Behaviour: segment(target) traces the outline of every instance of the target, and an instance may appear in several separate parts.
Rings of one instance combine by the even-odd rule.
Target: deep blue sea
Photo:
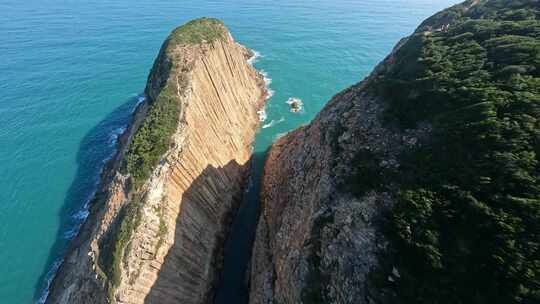
[[[365,77],[378,62],[382,60],[400,38],[412,32],[423,19],[458,0],[205,0],[148,1],[104,0],[85,1],[81,0],[1,0],[0,8],[0,302],[8,304],[36,303],[42,295],[56,263],[63,255],[70,238],[76,233],[78,225],[84,216],[83,206],[93,192],[102,165],[114,148],[115,136],[122,130],[144,87],[150,67],[164,39],[173,28],[193,18],[205,16],[222,18],[237,40],[260,53],[254,65],[266,73],[270,87],[275,93],[266,106],[267,118],[257,136],[255,148],[259,165],[264,161],[264,152],[276,137],[302,124],[308,123],[332,95]],[[291,98],[301,99],[304,106],[301,113],[291,113],[287,101]]]

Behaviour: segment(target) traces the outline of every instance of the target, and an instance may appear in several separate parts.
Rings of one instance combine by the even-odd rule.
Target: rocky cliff
[[[340,180],[357,149],[372,149],[388,154],[387,166],[395,166],[395,153],[410,146],[422,132],[393,133],[383,127],[377,117],[384,109],[377,97],[364,91],[365,84],[359,84],[335,96],[311,124],[294,131],[275,142],[268,154],[261,190],[261,208],[252,258],[250,303],[256,304],[271,303],[369,303],[368,275],[377,264],[377,255],[385,248],[387,241],[377,225],[383,214],[394,202],[388,192],[373,191],[359,197],[340,187]]]
[[[246,62],[251,55],[247,49],[235,42],[222,23],[213,19],[198,19],[174,30],[164,44],[150,74],[145,92],[146,101],[137,108],[129,128],[120,138],[118,151],[105,170],[88,218],[74,241],[52,284],[46,303],[210,303],[221,264],[223,243],[243,190],[247,165],[251,156],[251,145],[258,123],[257,111],[262,107],[266,94],[262,77]]]
[[[272,146],[266,163],[261,194],[261,209],[252,258],[250,304],[285,303],[539,303],[540,295],[538,291],[539,275],[540,182],[540,104],[539,100],[540,10],[538,1],[474,0],[455,6],[428,19],[410,37],[403,39],[367,79],[336,95],[311,123],[284,136]]]

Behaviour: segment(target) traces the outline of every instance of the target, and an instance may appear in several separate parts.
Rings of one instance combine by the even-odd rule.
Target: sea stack
[[[257,111],[261,109],[266,96],[263,78],[248,62],[252,52],[235,42],[223,23],[217,19],[202,18],[190,22],[174,30],[164,43],[150,73],[145,91],[146,100],[135,111],[130,126],[120,138],[116,155],[110,160],[103,173],[101,183],[92,204],[89,216],[71,246],[51,286],[47,303],[77,304],[115,303],[211,303],[222,260],[223,245],[233,216],[238,206],[245,184],[248,164],[252,153],[252,142],[259,122]]]
[[[251,264],[250,303],[338,303],[342,304],[405,303],[535,303],[539,302],[540,160],[540,59],[539,28],[540,7],[538,0],[472,0],[442,11],[425,21],[410,37],[403,39],[369,77],[333,97],[312,122],[282,137],[272,147],[267,158],[261,189],[261,208]]]

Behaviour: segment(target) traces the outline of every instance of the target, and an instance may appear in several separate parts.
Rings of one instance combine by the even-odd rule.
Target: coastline
[[[89,230],[96,224],[97,219],[97,215],[101,209],[99,205],[103,203],[103,199],[112,181],[115,171],[119,169],[123,160],[123,157],[136,128],[134,128],[135,124],[142,122],[141,115],[145,115],[148,108],[148,99],[143,93],[137,96],[138,100],[131,111],[132,113],[125,127],[124,131],[116,137],[113,150],[110,156],[102,162],[98,179],[93,190],[78,212],[74,216],[80,221],[71,230],[65,233],[72,232],[72,236],[68,240],[68,245],[63,255],[52,264],[47,272],[46,285],[45,289],[40,292],[41,296],[36,301],[37,304],[42,304],[46,303],[51,288],[54,284],[56,280],[60,280],[62,270],[64,266],[65,259],[68,255],[79,248],[79,245],[88,240],[90,236]],[[113,136],[114,132],[108,136]],[[84,213],[84,217],[79,215]]]

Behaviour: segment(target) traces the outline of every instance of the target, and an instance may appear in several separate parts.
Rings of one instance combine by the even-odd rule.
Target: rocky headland
[[[250,304],[290,303],[539,303],[540,164],[540,61],[540,7],[538,1],[474,0],[447,9],[426,20],[411,36],[400,41],[391,54],[364,80],[334,96],[310,124],[291,132],[274,143],[267,158],[262,185],[260,214],[252,258]]]
[[[203,18],[192,21],[174,30],[164,43],[151,71],[145,91],[146,100],[137,109],[128,128],[119,140],[118,152],[105,168],[100,186],[93,201],[90,214],[72,245],[51,285],[47,303],[211,303],[221,266],[223,246],[231,221],[240,201],[245,182],[252,149],[251,145],[259,122],[257,112],[263,105],[266,95],[263,78],[248,62],[252,52],[235,42],[220,20]]]

